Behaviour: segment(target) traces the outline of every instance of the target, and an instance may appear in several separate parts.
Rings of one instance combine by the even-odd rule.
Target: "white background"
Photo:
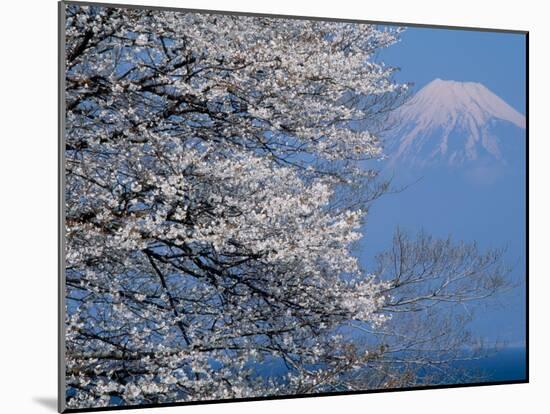
[[[0,359],[0,410],[4,413],[51,413],[55,411],[56,386],[57,290],[56,257],[57,131],[57,5],[55,0],[12,0],[3,2],[1,12],[0,75],[0,191]],[[547,240],[549,232],[547,178],[549,177],[550,139],[548,124],[550,118],[549,87],[549,16],[542,1],[487,1],[361,0],[313,1],[281,0],[267,2],[239,0],[135,0],[136,3],[166,6],[405,22],[530,30],[530,190],[530,238],[531,384],[521,385],[377,394],[155,409],[160,413],[264,413],[295,412],[474,413],[481,412],[510,413],[546,411],[550,384],[548,307],[550,287]]]

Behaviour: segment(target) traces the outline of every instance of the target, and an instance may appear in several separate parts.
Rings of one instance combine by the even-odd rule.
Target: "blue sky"
[[[488,307],[482,309],[472,328],[477,335],[489,341],[502,340],[514,346],[524,342],[525,324],[525,208],[525,171],[517,171],[489,184],[480,186],[457,174],[438,170],[421,172],[423,180],[402,193],[387,196],[375,202],[369,213],[364,233],[362,261],[367,267],[374,253],[389,246],[393,229],[398,226],[412,234],[422,229],[438,237],[450,236],[455,240],[476,241],[482,249],[507,247],[506,262],[514,268],[510,279],[519,285],[502,296]],[[401,42],[379,53],[377,59],[402,69],[395,77],[401,82],[413,82],[415,92],[437,77],[448,80],[480,82],[520,112],[525,114],[525,36],[520,34],[421,28],[409,28],[403,33]],[[521,160],[523,153],[516,156]]]
[[[525,114],[525,79],[526,75],[525,56],[525,36],[521,34],[441,29],[417,28],[407,28],[403,34],[400,42],[386,49],[379,54],[380,59],[390,65],[400,67],[401,71],[397,76],[397,80],[404,82],[415,82],[415,88],[420,88],[435,78],[460,81],[473,81],[482,83],[520,112]]]

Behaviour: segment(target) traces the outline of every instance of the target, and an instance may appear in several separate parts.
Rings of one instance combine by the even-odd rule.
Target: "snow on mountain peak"
[[[491,130],[493,124],[497,122],[511,125],[524,130],[526,123],[525,117],[482,84],[474,82],[461,82],[437,78],[424,87],[394,114],[397,130],[395,136],[398,140],[394,158],[414,158],[424,164],[439,158],[445,158],[454,164],[476,159],[483,153],[499,160],[503,158],[501,153],[502,139]]]
[[[479,82],[461,82],[449,80],[442,80],[438,78],[431,82],[419,91],[408,104],[404,106],[402,114],[412,116],[425,121],[447,121],[449,116],[457,116],[461,114],[469,114],[479,124],[486,122],[490,117],[508,121],[521,128],[525,128],[525,117]]]

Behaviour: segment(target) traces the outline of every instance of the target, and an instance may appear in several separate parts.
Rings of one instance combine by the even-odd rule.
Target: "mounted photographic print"
[[[60,336],[59,410],[68,412],[108,409],[526,382],[528,378],[527,257],[527,32],[117,5],[71,2],[60,2]]]

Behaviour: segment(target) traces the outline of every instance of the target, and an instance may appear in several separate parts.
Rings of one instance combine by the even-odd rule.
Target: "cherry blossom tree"
[[[362,270],[352,248],[360,237],[369,202],[386,188],[368,162],[384,156],[378,135],[388,112],[402,102],[408,88],[391,80],[394,69],[375,61],[375,52],[398,41],[399,30],[364,24],[74,5],[66,5],[65,129],[66,223],[66,361],[67,407],[77,408],[308,393],[369,388],[368,380],[358,380],[361,369],[382,362],[380,344],[357,347],[339,332],[343,326],[387,334],[395,313],[412,305],[398,293],[414,279]],[[277,360],[288,369],[281,377],[260,374],[259,368]],[[359,130],[348,127],[355,121],[366,127]],[[420,297],[415,304],[435,300]]]

